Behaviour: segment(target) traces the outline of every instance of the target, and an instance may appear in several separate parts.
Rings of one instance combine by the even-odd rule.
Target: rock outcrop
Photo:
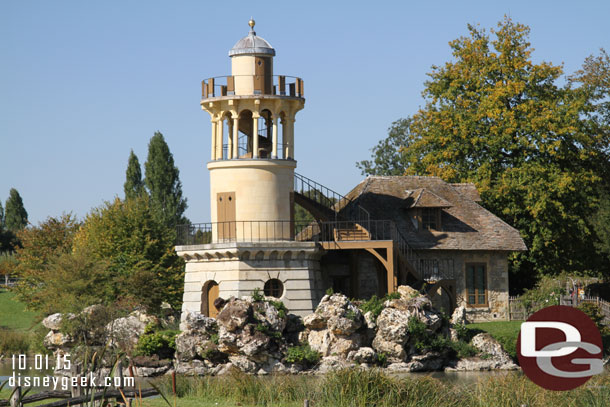
[[[314,313],[307,316],[302,320],[305,328],[301,335],[302,342],[307,342],[311,348],[320,353],[323,357],[330,356],[335,356],[345,359],[351,351],[356,351],[361,347],[366,345],[366,326],[364,318],[360,309],[349,301],[345,295],[338,294],[324,296]]]
[[[175,337],[174,361],[152,357],[132,357],[131,362],[136,374],[144,376],[164,374],[173,369],[176,373],[191,375],[220,375],[239,370],[252,374],[263,375],[271,373],[297,373],[304,370],[323,373],[352,366],[365,369],[377,366],[392,372],[412,372],[442,370],[462,371],[467,370],[512,369],[517,368],[509,356],[489,334],[484,333],[473,336],[470,345],[479,352],[475,357],[457,359],[455,349],[463,350],[468,345],[451,343],[460,340],[457,335],[465,336],[463,328],[457,327],[467,323],[464,308],[459,308],[452,314],[453,325],[433,307],[430,299],[411,287],[399,286],[396,294],[381,302],[371,303],[365,308],[361,302],[352,302],[343,294],[325,295],[314,312],[303,318],[288,314],[282,302],[256,294],[252,297],[221,299],[216,301],[220,310],[216,318],[209,318],[197,313],[188,313],[180,325],[181,333]],[[112,346],[124,349],[134,349],[141,335],[145,334],[149,324],[163,326],[163,321],[135,310],[126,317],[116,319],[87,335],[101,343],[108,340]],[[42,324],[51,330],[45,339],[45,345],[57,352],[64,352],[73,345],[73,338],[61,332],[65,318],[93,318],[102,309],[94,306],[86,309],[79,315],[49,315]],[[358,306],[374,311],[363,312]]]

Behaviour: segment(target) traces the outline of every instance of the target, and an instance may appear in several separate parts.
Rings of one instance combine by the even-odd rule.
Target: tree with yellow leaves
[[[529,252],[515,255],[513,260],[511,288],[531,285],[539,274],[554,274],[563,271],[582,273],[598,273],[607,268],[607,258],[597,255],[595,243],[599,238],[590,220],[597,211],[600,199],[610,191],[609,170],[610,115],[607,106],[609,61],[604,51],[601,58],[590,58],[582,69],[559,86],[563,73],[562,67],[545,62],[535,63],[531,60],[532,48],[528,40],[529,28],[506,18],[491,32],[469,25],[469,35],[450,42],[454,60],[441,66],[433,66],[424,90],[425,106],[405,121],[409,125],[393,138],[401,142],[399,147],[389,151],[381,148],[393,143],[384,139],[373,152],[375,164],[369,161],[358,163],[366,174],[400,173],[438,176],[449,182],[474,182],[480,191],[484,206],[520,230],[529,248]],[[377,162],[394,162],[402,166],[389,170],[381,167]]]

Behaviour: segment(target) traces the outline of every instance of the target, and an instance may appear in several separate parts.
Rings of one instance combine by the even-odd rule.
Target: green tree
[[[176,308],[181,304],[183,287],[184,263],[174,252],[175,230],[167,225],[157,214],[150,203],[150,199],[147,194],[124,201],[117,199],[91,211],[74,238],[73,253],[89,253],[95,259],[106,262],[106,283],[98,286],[98,290],[105,303],[109,304],[118,299],[135,301],[145,306],[152,311],[157,311],[164,300]]]
[[[72,244],[74,236],[80,225],[72,214],[65,214],[58,218],[50,217],[36,226],[24,229],[17,233],[21,244],[16,250],[15,257],[17,261],[16,273],[20,278],[16,289],[19,299],[27,304],[29,309],[40,310],[48,310],[52,308],[52,304],[55,300],[55,296],[46,288],[50,277],[48,271],[49,265],[61,256],[72,252]]]
[[[188,223],[188,221],[183,215],[187,207],[186,198],[182,198],[182,187],[179,178],[179,170],[174,164],[174,159],[164,138],[160,132],[156,132],[149,142],[148,149],[148,156],[145,165],[145,183],[150,194],[152,206],[160,213],[163,220],[170,226]]]
[[[392,123],[388,131],[388,137],[380,141],[377,146],[371,148],[372,156],[372,160],[364,160],[356,163],[356,166],[361,170],[363,175],[403,175],[407,169],[407,164],[404,156],[402,152],[409,144],[413,137],[410,133],[412,118],[405,119],[400,119]]]
[[[450,182],[474,182],[478,187],[485,207],[519,229],[530,251],[513,256],[513,286],[531,286],[537,273],[554,274],[562,271],[587,272],[603,270],[591,241],[597,241],[596,232],[588,221],[596,211],[601,192],[605,190],[604,182],[608,160],[607,116],[603,116],[603,105],[593,103],[593,90],[576,86],[584,74],[562,86],[557,85],[563,74],[562,68],[546,62],[535,64],[531,59],[532,49],[528,40],[529,28],[505,18],[490,35],[484,30],[469,25],[469,36],[452,41],[453,61],[433,68],[424,90],[425,106],[412,116],[403,132],[405,139],[398,170],[405,168],[406,174],[436,175]],[[373,151],[381,155],[374,160],[383,161],[383,144]],[[600,76],[591,75],[590,83],[600,83]],[[397,160],[391,155],[387,161]]]
[[[1,202],[0,203],[0,233],[4,226],[4,209]]]
[[[9,195],[9,197],[6,202],[6,207],[4,217],[4,225],[6,229],[14,233],[24,228],[28,222],[28,214],[24,207],[22,198],[15,188],[11,188]]]
[[[144,184],[142,180],[142,176],[140,164],[138,159],[132,149],[128,160],[128,164],[126,172],[126,180],[124,186],[125,199],[130,199],[138,196],[145,192],[144,188]]]

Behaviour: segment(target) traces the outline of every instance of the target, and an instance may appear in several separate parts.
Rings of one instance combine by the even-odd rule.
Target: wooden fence
[[[576,307],[584,303],[596,303],[604,316],[603,322],[608,325],[610,325],[610,302],[604,300],[598,297],[586,297],[582,298],[566,296],[562,296],[560,299],[560,304],[563,305]],[[510,320],[525,320],[537,310],[543,307],[543,304],[536,303],[530,304],[530,306],[526,307],[520,297],[512,296],[509,299],[509,316]]]

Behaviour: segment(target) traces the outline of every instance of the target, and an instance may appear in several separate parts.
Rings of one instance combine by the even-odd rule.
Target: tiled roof
[[[433,192],[427,189],[423,188],[419,188],[414,190],[406,190],[407,196],[405,199],[406,207],[416,208],[414,207],[423,208],[447,208],[453,206],[448,201],[440,197]]]
[[[527,249],[518,231],[478,204],[473,199],[481,199],[473,184],[450,184],[437,177],[409,176],[372,176],[365,179],[347,194],[347,198],[368,210],[372,219],[389,219],[395,221],[410,245],[415,249],[470,250],[487,250],[520,251]],[[414,209],[404,201],[410,196],[405,192],[418,190],[430,192],[430,201],[446,202],[451,206],[442,208],[442,231],[427,230],[418,231],[411,220]]]

